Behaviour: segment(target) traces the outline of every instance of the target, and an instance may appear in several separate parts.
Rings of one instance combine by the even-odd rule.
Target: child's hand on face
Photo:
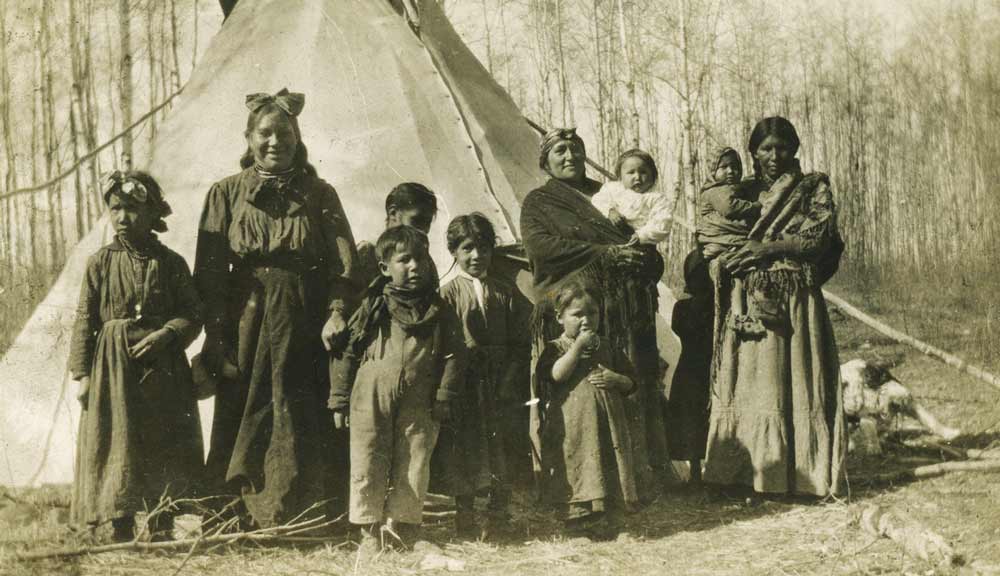
[[[600,337],[592,330],[590,328],[584,327],[579,332],[574,343],[583,358],[588,358],[596,351],[600,344]]]

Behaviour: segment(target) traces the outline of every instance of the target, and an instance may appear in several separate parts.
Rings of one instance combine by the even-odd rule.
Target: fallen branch
[[[343,536],[319,537],[304,537],[299,534],[328,527],[336,523],[340,518],[324,522],[322,516],[297,523],[250,531],[183,539],[166,542],[143,542],[138,540],[129,542],[95,546],[86,546],[54,550],[15,554],[15,558],[22,561],[34,561],[46,559],[75,557],[85,555],[124,551],[137,551],[141,552],[189,549],[189,555],[197,546],[234,544],[241,542],[268,543],[318,543],[340,540]]]
[[[1000,459],[1000,448],[990,448],[986,449],[968,449],[966,452],[969,459]]]
[[[870,477],[871,482],[884,483],[905,480],[911,480],[934,477],[953,472],[976,471],[1000,471],[1000,458],[990,458],[982,460],[950,461],[931,465],[920,466],[916,468],[877,475]]]
[[[909,555],[941,566],[952,566],[964,564],[963,559],[942,536],[932,531],[904,513],[894,510],[887,510],[878,506],[871,506],[863,512],[861,521],[862,529],[875,536],[887,538],[895,542]]]
[[[838,296],[824,289],[823,294],[826,300],[837,307],[845,314],[863,323],[894,340],[908,345],[927,355],[935,358],[988,384],[1000,391],[1000,378],[975,366],[970,365],[964,360],[943,350],[928,344],[889,326],[856,308]]]

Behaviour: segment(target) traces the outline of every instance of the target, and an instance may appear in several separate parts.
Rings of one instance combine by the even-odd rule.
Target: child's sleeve
[[[79,380],[90,375],[97,336],[100,330],[100,253],[94,255],[89,259],[79,298],[71,340],[68,370],[74,380]]]
[[[176,316],[165,323],[165,327],[173,331],[177,336],[177,340],[183,349],[188,347],[197,337],[202,327],[202,314],[201,303],[186,261],[180,255],[172,254],[175,261],[173,265],[171,283],[175,291],[175,312]]]
[[[365,287],[360,285],[357,268],[358,260],[353,234],[342,205],[334,188],[324,183],[326,189],[323,194],[322,217],[323,234],[327,246],[330,286],[328,307],[329,311],[350,312],[356,302],[353,297]]]
[[[547,341],[536,363],[535,372],[537,378],[542,387],[543,391],[547,390],[554,382],[552,374],[554,365],[563,355],[556,345]]]
[[[724,218],[729,220],[746,219],[754,219],[760,216],[761,207],[759,203],[741,199],[737,197],[732,186],[718,186],[702,191],[702,196],[712,209]]]
[[[468,353],[461,325],[456,313],[450,306],[443,306],[440,330],[442,330],[442,354],[444,364],[441,381],[435,398],[439,401],[449,401],[459,398],[464,383],[468,360]]]
[[[647,219],[646,224],[641,227],[636,231],[636,235],[641,243],[646,244],[657,244],[666,239],[669,233],[672,217],[668,200],[665,195],[650,192],[645,195],[652,196],[647,206]]]
[[[523,381],[519,381],[527,375],[527,366],[530,360],[530,332],[528,328],[531,324],[532,305],[515,285],[511,290],[511,296],[508,304],[506,324],[508,332],[507,337],[506,369],[499,393],[501,398],[508,399],[515,399],[523,397],[528,390],[529,384],[526,377]]]
[[[341,341],[331,352],[329,362],[330,390],[328,401],[328,408],[334,411],[346,412],[349,408],[350,396],[360,363],[360,355],[364,352],[353,349],[356,336],[364,327],[360,325],[366,322],[370,313],[370,302],[366,299],[353,314],[348,323],[347,334],[350,335],[350,340]]]
[[[211,342],[222,342],[226,333],[226,316],[229,281],[230,251],[228,235],[232,217],[225,189],[216,182],[208,192],[199,225],[194,272],[194,284],[203,304],[203,319],[207,339]]]

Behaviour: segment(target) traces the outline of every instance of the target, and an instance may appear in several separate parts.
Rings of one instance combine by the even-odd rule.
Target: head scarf
[[[103,199],[107,205],[112,194],[134,203],[148,205],[154,212],[155,219],[152,225],[153,230],[159,232],[165,232],[167,228],[164,218],[172,213],[172,209],[164,199],[158,186],[148,186],[134,173],[115,170],[105,176],[103,188]]]
[[[300,114],[304,107],[305,99],[305,95],[301,93],[295,93],[289,92],[287,88],[283,88],[273,95],[262,93],[257,93],[246,95],[246,107],[253,113],[265,105],[274,104],[291,117],[295,118]]]
[[[734,154],[742,172],[742,160],[738,152],[734,148],[726,146],[722,146],[714,149],[711,156],[712,162],[709,166],[713,174],[717,169],[722,160],[727,154]]]
[[[560,141],[565,140],[576,142],[580,145],[581,149],[585,151],[585,145],[583,140],[576,132],[576,128],[554,128],[545,134],[540,145],[539,167],[545,170],[547,165],[547,157],[552,148]]]

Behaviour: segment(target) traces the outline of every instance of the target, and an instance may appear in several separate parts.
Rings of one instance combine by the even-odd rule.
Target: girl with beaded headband
[[[95,527],[110,521],[115,541],[133,540],[136,513],[156,507],[162,497],[191,497],[198,485],[202,469],[202,441],[194,385],[184,350],[201,331],[201,306],[185,259],[159,242],[154,232],[166,231],[165,217],[171,212],[155,179],[145,172],[114,172],[106,178],[103,193],[116,234],[113,240],[89,258],[72,336],[69,372],[80,384],[78,399],[82,406],[71,508],[74,522]],[[149,530],[154,540],[169,539],[173,526],[172,514],[164,512],[151,520]]]

